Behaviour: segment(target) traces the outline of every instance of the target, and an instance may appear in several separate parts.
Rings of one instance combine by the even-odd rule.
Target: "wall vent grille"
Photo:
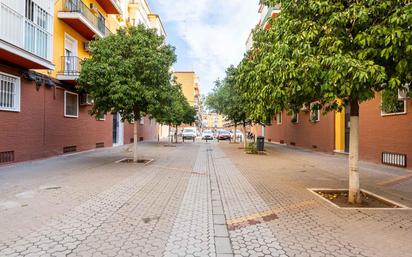
[[[77,151],[77,147],[75,146],[65,146],[67,147],[63,147],[63,153],[70,153],[75,152]]]
[[[13,162],[15,158],[14,153],[14,151],[7,151],[3,152],[0,152],[0,163],[4,163]]]
[[[388,165],[399,167],[406,167],[407,165],[407,155],[405,154],[396,153],[386,152],[382,152],[382,163]]]
[[[100,143],[96,143],[96,148],[104,148],[105,147],[105,143],[103,142],[98,142]]]

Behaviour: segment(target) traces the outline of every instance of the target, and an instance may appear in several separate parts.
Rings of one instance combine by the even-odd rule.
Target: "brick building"
[[[412,100],[405,97],[403,92],[399,94],[398,105],[398,109],[390,113],[386,113],[381,110],[381,93],[376,93],[375,98],[360,105],[360,120],[359,143],[360,159],[367,161],[405,167],[412,170],[412,115],[409,111],[412,110]],[[271,126],[264,126],[256,125],[251,128],[253,134],[260,136],[265,136],[267,141],[275,142],[329,153],[336,153],[347,154],[349,150],[349,134],[350,130],[349,115],[349,109],[339,113],[333,111],[323,116],[319,110],[315,113],[310,111],[310,108],[307,108],[292,116],[285,112],[276,114]],[[268,28],[268,20],[277,16],[280,12],[280,8],[276,7],[267,7],[261,4],[259,10],[261,14],[261,19],[258,25],[263,28]],[[246,43],[247,50],[253,46],[253,39],[251,34]]]
[[[2,126],[0,133],[0,164],[43,158],[68,152],[81,151],[97,148],[130,143],[133,136],[133,128],[132,124],[122,122],[119,114],[108,114],[98,118],[89,115],[92,103],[88,96],[77,92],[75,85],[81,69],[80,60],[89,57],[88,44],[90,40],[107,36],[126,24],[133,25],[142,23],[157,29],[159,34],[166,35],[159,17],[153,14],[145,0],[109,0],[34,0],[18,1],[0,0],[0,84],[0,119]],[[139,136],[141,140],[153,139],[157,137],[158,124],[144,117],[139,123]]]

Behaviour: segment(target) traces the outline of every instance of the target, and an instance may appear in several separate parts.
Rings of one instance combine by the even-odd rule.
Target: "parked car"
[[[193,140],[194,143],[197,136],[197,133],[196,128],[190,127],[187,128],[184,128],[182,134],[182,138],[184,142],[185,140],[186,139]]]
[[[209,130],[205,130],[204,132],[203,130],[202,136],[202,140],[213,140],[214,138],[213,132]]]
[[[220,130],[218,133],[217,138],[218,141],[223,140],[231,140],[231,136],[229,131],[224,130]]]

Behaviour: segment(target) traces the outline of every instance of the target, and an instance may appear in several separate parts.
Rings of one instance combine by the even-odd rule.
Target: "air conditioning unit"
[[[398,99],[400,100],[404,100],[408,98],[408,94],[410,90],[409,85],[410,84],[406,85],[402,88],[404,89],[398,89]]]
[[[90,4],[90,9],[93,13],[97,14],[98,13],[98,9],[96,5],[97,4],[91,3]]]
[[[81,94],[80,97],[80,105],[85,106],[89,105],[93,105],[94,101],[90,95],[86,94]]]
[[[84,43],[84,49],[86,52],[90,52],[90,43],[91,42],[87,41],[85,42]]]

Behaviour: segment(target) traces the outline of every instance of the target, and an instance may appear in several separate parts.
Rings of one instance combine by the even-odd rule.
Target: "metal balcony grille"
[[[61,68],[59,72],[59,74],[66,75],[74,75],[78,76],[80,74],[81,66],[81,60],[79,57],[75,56],[62,56],[61,59]]]
[[[407,165],[407,155],[405,154],[394,153],[386,152],[382,152],[382,163],[388,165],[399,167],[406,167]]]
[[[65,12],[75,12],[79,13],[89,21],[96,28],[104,35],[102,36],[107,36],[112,33],[111,32],[106,26],[106,22],[103,16],[99,16],[95,15],[89,7],[80,0],[62,0],[63,4],[62,11]]]
[[[0,109],[4,110],[17,111],[19,110],[19,79],[14,77],[8,76],[0,73]]]

